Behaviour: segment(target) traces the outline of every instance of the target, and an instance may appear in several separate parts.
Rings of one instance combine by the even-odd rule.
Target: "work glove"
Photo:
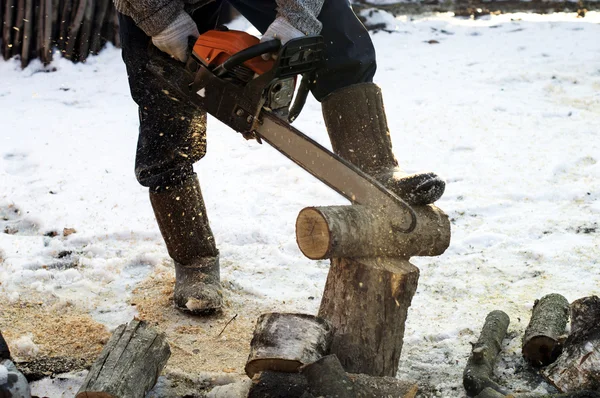
[[[303,32],[294,27],[289,21],[282,17],[277,17],[271,24],[261,38],[261,42],[264,42],[276,39],[280,41],[282,45],[293,39],[304,36],[306,35]],[[272,57],[275,58],[275,54],[262,54],[263,59],[268,60]]]
[[[174,21],[170,23],[167,27],[156,35],[152,37],[152,41],[155,46],[162,51],[170,55],[181,62],[186,62],[189,56],[188,41],[189,37],[193,37],[195,39],[199,36],[199,32],[195,23],[189,14],[182,10],[178,15]]]

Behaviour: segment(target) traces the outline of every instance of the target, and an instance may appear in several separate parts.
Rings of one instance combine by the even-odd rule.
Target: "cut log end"
[[[548,364],[554,361],[558,355],[556,354],[558,346],[559,345],[557,340],[548,336],[534,336],[536,337],[531,337],[527,344],[523,346],[523,356],[531,363],[537,366]]]
[[[314,208],[307,208],[301,211],[296,221],[296,232],[297,242],[300,249],[305,256],[312,260],[327,258],[332,248],[332,238],[327,221],[321,212]]]

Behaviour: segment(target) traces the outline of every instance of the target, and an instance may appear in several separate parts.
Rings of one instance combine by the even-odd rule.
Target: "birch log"
[[[251,344],[251,349],[245,369],[247,375],[251,378],[257,373],[262,371],[297,372],[302,365],[314,362],[327,354],[331,343],[332,328],[329,322],[311,315],[301,314],[268,313],[259,316]]]
[[[78,392],[75,398],[143,398],[156,382],[170,355],[170,349],[163,333],[159,333],[142,321],[134,320],[129,323],[118,327],[103,350],[100,356],[92,366],[82,386]]]
[[[579,390],[600,390],[600,298],[595,295],[577,300],[571,304],[571,332],[564,345],[563,352],[557,360],[542,371],[542,375],[561,392],[571,392]]]
[[[411,233],[396,232],[393,221],[378,209],[357,205],[346,206],[313,207],[305,208],[300,212],[296,222],[296,235],[298,246],[305,256],[312,259],[351,257],[399,257],[408,258],[412,256],[436,256],[442,254],[450,244],[450,223],[447,215],[434,205],[414,207],[417,217],[417,225]]]
[[[549,294],[535,301],[530,322],[525,331],[522,350],[523,357],[533,365],[538,366],[545,366],[553,362],[560,354],[561,346],[558,339],[564,334],[569,315],[569,303],[566,298],[559,294]]]
[[[348,373],[362,373],[374,376],[396,376],[402,346],[407,312],[418,284],[419,270],[407,260],[391,258],[334,258],[332,260],[319,312],[319,316],[331,322],[335,331],[332,342],[331,353],[336,355]]]

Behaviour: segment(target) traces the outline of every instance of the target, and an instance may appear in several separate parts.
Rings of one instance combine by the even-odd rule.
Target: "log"
[[[378,209],[358,205],[344,206],[312,207],[303,209],[299,214],[296,223],[296,237],[299,248],[309,259],[317,259],[349,257],[399,257],[408,258],[412,256],[436,256],[442,254],[450,244],[450,223],[447,215],[437,207],[431,205],[414,207],[417,217],[416,229],[409,233],[397,233],[393,221]]]
[[[358,398],[386,397],[407,398],[415,398],[418,392],[418,387],[415,383],[410,381],[400,380],[394,377],[375,377],[362,374],[348,374],[349,378],[354,384],[355,390]]]
[[[308,387],[306,380],[300,373],[289,373],[269,371],[261,371],[252,378],[252,383],[247,398],[267,398],[271,397],[302,398]]]
[[[108,10],[108,9],[111,4],[110,0],[97,0],[97,6],[91,37],[90,52],[95,55],[97,55],[103,46],[104,44],[102,37],[102,29]]]
[[[74,56],[74,52],[82,22],[84,17],[87,4],[89,0],[79,0],[76,8],[74,9],[73,18],[70,23],[68,30],[65,46],[64,55],[67,59],[75,60]]]
[[[507,390],[492,380],[493,370],[496,358],[501,349],[502,342],[505,336],[510,320],[507,314],[501,311],[496,310],[489,313],[487,316],[479,338],[476,344],[473,345],[472,351],[463,374],[463,384],[468,396],[475,397],[488,387],[504,395],[508,394]]]
[[[94,364],[75,398],[143,398],[150,389],[154,386],[170,355],[170,348],[166,341],[164,333],[159,333],[150,327],[143,321],[133,320],[128,325],[124,324],[118,327]]]
[[[327,321],[311,315],[301,314],[267,313],[259,316],[251,344],[251,349],[245,369],[247,375],[251,378],[257,373],[262,371],[297,372],[302,365],[314,362],[328,353],[332,335],[332,327]]]
[[[557,360],[542,371],[544,378],[562,392],[571,392],[581,390],[600,390],[600,297],[592,296],[577,300],[571,304],[571,332],[564,345],[562,353]]]
[[[23,37],[23,32],[25,12],[25,0],[16,0],[16,18],[14,22],[14,26],[12,28],[16,31],[13,33],[12,48],[12,54],[13,56],[21,54],[21,50]]]
[[[348,373],[362,373],[374,376],[396,376],[403,340],[407,312],[418,284],[419,270],[407,260],[391,258],[333,258],[331,265],[319,311],[319,316],[330,321],[335,330],[331,347],[331,353],[336,355]]]
[[[44,6],[44,12],[42,16],[43,20],[43,31],[41,45],[41,52],[40,57],[45,66],[52,61],[52,25],[54,5],[52,0],[43,0]]]
[[[358,398],[353,384],[347,375],[338,359],[335,355],[328,355],[310,364],[304,366],[301,370],[302,375],[306,378],[310,392],[313,396],[353,398]]]
[[[530,322],[525,331],[523,340],[522,353],[524,358],[534,366],[545,366],[555,361],[560,354],[562,348],[559,339],[565,332],[569,316],[569,303],[566,298],[559,294],[549,294],[535,301]]]

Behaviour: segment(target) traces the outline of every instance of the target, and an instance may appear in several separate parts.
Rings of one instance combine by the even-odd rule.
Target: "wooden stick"
[[[164,333],[158,333],[143,321],[133,320],[129,324],[119,326],[90,370],[82,386],[78,392],[75,398],[143,398],[156,382],[170,355],[170,348],[166,341]]]
[[[269,313],[259,316],[251,344],[251,351],[245,369],[247,375],[251,378],[257,373],[266,370],[282,372],[297,372],[302,365],[313,362],[327,354],[331,342],[332,328],[328,322],[312,315],[300,314]]]
[[[331,322],[335,331],[330,352],[336,355],[347,372],[368,374],[374,376],[395,376],[398,368],[398,364],[402,347],[407,313],[418,284],[419,270],[407,260],[391,258],[334,258],[332,260],[319,312],[319,316]]]
[[[409,234],[397,232],[394,227],[394,220],[389,218],[381,210],[358,205],[345,206],[315,207],[305,208],[300,212],[296,222],[296,234],[298,246],[305,256],[312,259],[351,257],[397,257],[408,258],[412,256],[436,256],[442,254],[450,244],[450,225],[448,216],[434,205],[414,207],[418,219],[416,229]]]
[[[30,46],[34,41],[32,36],[33,32],[32,25],[33,27],[33,0],[25,0],[25,7],[23,21],[23,34],[22,38],[21,59],[21,67],[24,68],[29,64],[30,54]]]
[[[473,346],[471,354],[463,374],[463,385],[466,391],[469,396],[476,396],[482,392],[485,388],[489,387],[502,394],[506,395],[509,392],[504,388],[492,380],[493,369],[497,356],[501,349],[502,342],[506,333],[510,320],[507,314],[501,311],[497,310],[489,313],[487,316],[479,338],[476,344]]]
[[[540,299],[535,301],[530,322],[525,331],[522,350],[523,357],[535,366],[545,366],[553,362],[560,355],[561,349],[559,338],[565,333],[565,329],[569,316],[569,303],[566,298],[559,294],[549,294]]]
[[[561,392],[572,392],[580,390],[600,390],[600,334],[600,297],[592,296],[577,300],[571,304],[571,332],[564,345],[563,352],[557,360],[542,371],[542,375]]]

